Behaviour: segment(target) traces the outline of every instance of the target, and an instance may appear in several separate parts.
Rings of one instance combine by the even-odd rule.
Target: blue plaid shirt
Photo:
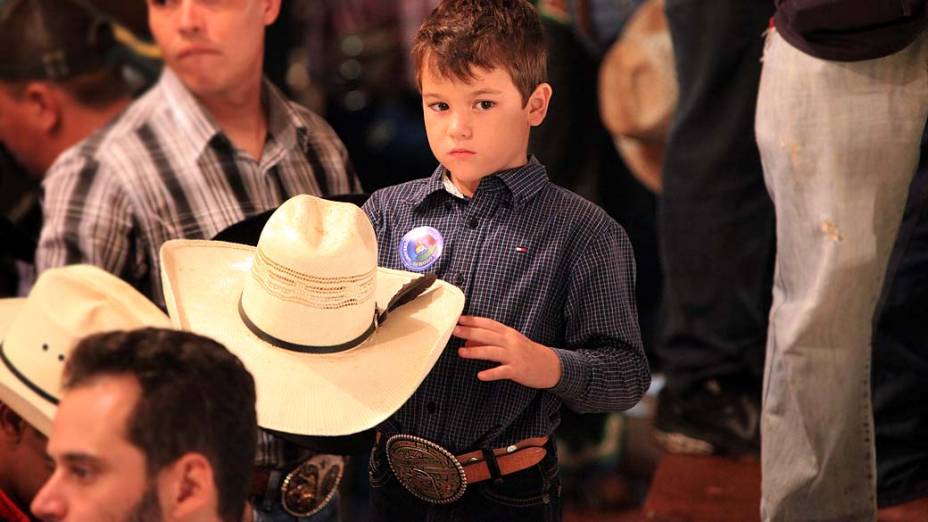
[[[433,370],[408,402],[382,427],[383,431],[408,433],[427,438],[456,453],[480,447],[502,447],[525,438],[550,434],[559,425],[561,404],[579,412],[625,410],[636,404],[649,386],[650,375],[640,336],[634,294],[634,265],[632,247],[623,229],[600,208],[567,190],[549,183],[544,166],[532,158],[527,165],[484,178],[471,200],[461,197],[446,180],[446,170],[441,166],[430,177],[376,191],[364,206],[378,236],[380,266],[405,270],[400,254],[401,240],[408,231],[424,225],[437,229],[444,238],[443,254],[426,270],[461,288],[467,297],[464,314],[492,318],[557,351],[563,371],[559,382],[552,390],[534,390],[511,381],[480,382],[475,374],[497,363],[459,358],[457,351],[464,341],[453,336]]]

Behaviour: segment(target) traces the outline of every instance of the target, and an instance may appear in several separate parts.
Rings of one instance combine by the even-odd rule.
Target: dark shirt
[[[822,59],[838,61],[854,61],[879,58],[900,51],[914,41],[928,25],[928,11],[925,0],[776,0],[775,24],[778,31],[786,41],[803,52]]]
[[[405,270],[398,250],[404,235],[416,227],[431,226],[444,236],[444,253],[427,271],[461,288],[467,297],[464,314],[491,318],[518,330],[532,340],[555,349],[563,368],[559,384],[549,390],[532,389],[510,381],[480,382],[475,375],[496,363],[463,359],[456,354],[463,341],[453,336],[430,374],[407,403],[381,427],[382,431],[409,433],[435,441],[455,453],[479,447],[501,447],[531,436],[549,435],[559,423],[562,403],[579,412],[625,410],[635,405],[649,386],[650,374],[641,342],[634,296],[634,265],[632,247],[623,229],[601,209],[573,193],[549,183],[544,167],[533,158],[527,165],[484,178],[470,200],[451,193],[444,184],[446,170],[440,166],[432,176],[376,191],[364,206],[378,236],[380,266]]]

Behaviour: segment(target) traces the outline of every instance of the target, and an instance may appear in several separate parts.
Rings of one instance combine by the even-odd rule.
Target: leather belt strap
[[[528,468],[540,462],[547,453],[545,446],[550,437],[544,436],[524,439],[506,447],[492,450],[501,476],[505,476]],[[476,450],[454,457],[464,469],[467,485],[487,480],[492,477],[491,469],[488,464],[483,450]],[[378,430],[375,440],[379,444],[383,435]]]
[[[492,451],[501,476],[505,476],[528,468],[539,463],[548,452],[544,446],[548,442],[548,437],[537,437],[523,440],[504,448],[499,448]],[[491,468],[482,450],[477,450],[455,457],[464,469],[468,484],[477,483],[492,478]]]
[[[269,468],[264,468],[256,467],[252,472],[248,495],[251,497],[264,497],[269,491],[269,483],[271,480],[271,475],[275,472],[280,473],[279,471]],[[271,488],[273,490],[273,484]]]

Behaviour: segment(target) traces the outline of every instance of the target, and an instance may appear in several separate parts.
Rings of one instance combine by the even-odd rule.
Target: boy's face
[[[429,61],[425,60],[421,80],[425,125],[431,150],[435,156],[451,173],[452,180],[465,195],[471,196],[482,178],[501,170],[523,166],[527,161],[527,151],[530,128],[540,124],[544,118],[552,90],[548,84],[539,85],[525,104],[508,71],[502,68],[484,69],[472,69],[475,79],[469,82],[441,76]]]

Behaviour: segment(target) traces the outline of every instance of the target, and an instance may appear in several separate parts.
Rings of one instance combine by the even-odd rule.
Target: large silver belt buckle
[[[399,481],[411,494],[424,501],[435,504],[446,504],[458,500],[465,492],[467,485],[466,475],[462,466],[452,454],[440,446],[428,440],[411,435],[397,434],[389,438],[386,443],[386,450],[389,464],[394,474]]]
[[[321,454],[315,454],[289,473],[281,483],[281,502],[285,511],[297,517],[305,517],[318,512],[330,502],[337,491],[344,472],[345,458],[337,455]]]

